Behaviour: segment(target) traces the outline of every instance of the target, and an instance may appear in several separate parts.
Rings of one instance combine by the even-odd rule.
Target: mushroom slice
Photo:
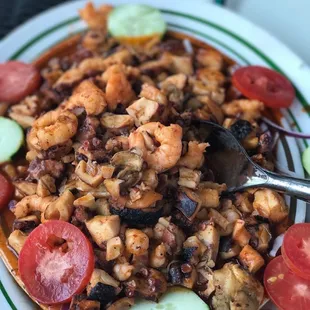
[[[135,125],[138,127],[151,121],[155,121],[154,117],[157,113],[159,108],[159,104],[155,101],[147,99],[143,97],[142,97],[129,106],[126,110],[129,115],[134,118],[135,122]]]
[[[196,215],[199,211],[201,207],[201,202],[197,194],[189,189],[185,188],[183,188],[179,190],[178,195],[178,203],[177,207],[190,221],[194,219]]]
[[[198,170],[194,170],[183,167],[182,166],[179,170],[179,176],[178,185],[193,189],[195,189],[197,188],[200,181],[201,173],[202,172]]]
[[[93,163],[89,161],[87,163],[83,160],[81,160],[77,166],[75,170],[76,175],[84,182],[91,186],[96,187],[101,183],[103,182],[103,176],[100,170],[100,167]]]
[[[121,167],[126,168],[130,168],[130,170],[136,171],[140,171],[142,170],[143,160],[138,154],[128,151],[120,151],[115,154],[112,158],[110,162],[112,165]]]
[[[13,183],[15,187],[23,196],[27,196],[36,194],[37,184],[30,182],[22,180],[23,181],[17,181],[13,182]]]
[[[28,236],[26,234],[19,230],[14,230],[10,235],[8,238],[8,244],[13,248],[15,252],[19,254]]]
[[[39,223],[39,220],[37,216],[35,215],[30,215],[22,218],[16,219],[15,219],[13,223],[13,229],[16,230],[20,230],[25,232],[30,231],[36,227]]]
[[[118,129],[126,127],[132,128],[134,124],[134,118],[130,115],[121,115],[110,113],[109,114],[108,112],[103,114],[100,120],[101,124],[104,128],[113,129]]]

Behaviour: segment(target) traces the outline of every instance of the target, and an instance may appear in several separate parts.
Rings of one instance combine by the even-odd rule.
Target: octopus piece
[[[142,88],[139,96],[147,99],[150,100],[157,102],[158,104],[166,106],[168,102],[167,103],[167,99],[164,93],[157,88],[152,85],[148,84],[149,83],[144,83],[142,86]]]
[[[65,110],[72,110],[80,108],[81,109],[85,109],[87,115],[97,115],[101,113],[106,109],[107,105],[105,95],[102,90],[98,88],[95,84],[88,80],[85,80],[78,85],[75,89],[72,96],[68,100],[65,104]]]
[[[115,64],[123,64],[121,63],[128,65],[132,62],[132,56],[130,52],[126,49],[122,49],[114,53],[110,56],[106,58],[98,57],[87,58],[80,63],[78,67],[83,73],[96,72],[102,72],[106,70],[111,66]]]
[[[278,193],[272,190],[268,189],[261,189],[256,191],[254,195],[254,199],[253,206],[256,211],[262,216],[268,219],[274,223],[278,223],[285,219],[288,215],[288,208],[283,197]]]
[[[28,237],[25,233],[20,230],[14,230],[10,235],[8,238],[8,245],[18,254],[19,254],[22,248]]]
[[[238,100],[235,100],[231,102],[223,104],[222,108],[225,115],[229,116],[229,117],[233,116],[234,117],[241,117],[241,118],[250,122],[257,119],[261,117],[261,114],[264,109],[264,105],[261,101],[255,100],[242,99]]]
[[[177,163],[180,158],[182,150],[182,144],[181,140],[182,136],[182,129],[179,125],[173,124],[169,126],[165,126],[158,122],[151,122],[140,127],[134,132],[129,135],[129,142],[130,148],[137,148],[141,150],[143,158],[147,163],[150,169],[151,167],[158,172],[162,172],[173,167]],[[158,148],[154,145],[153,139],[161,145]]]
[[[224,74],[219,71],[215,70],[211,70],[207,68],[203,68],[196,71],[196,73],[197,79],[203,82],[204,84],[209,85],[216,87],[220,87],[224,84],[226,79],[224,75]]]
[[[199,169],[202,165],[204,161],[204,155],[205,149],[210,145],[207,143],[200,143],[196,141],[190,141],[188,144],[188,149],[187,153],[183,156],[182,156],[178,162],[178,166],[183,166],[190,169]]]
[[[53,88],[58,89],[62,89],[75,86],[75,85],[83,79],[84,73],[78,68],[72,68],[61,75],[58,80],[54,83]]]
[[[254,278],[247,272],[238,265],[231,263],[226,263],[222,269],[214,271],[213,277],[213,281],[215,288],[215,292],[212,298],[212,306],[216,309],[228,310],[233,309],[243,309],[254,310],[258,309],[264,298],[264,290],[259,281]]]
[[[31,149],[33,148],[39,151],[42,150],[46,150],[53,146],[55,146],[66,142],[76,134],[78,126],[78,121],[75,115],[68,111],[53,110],[48,112],[39,118],[35,121],[32,128],[27,136],[27,141],[28,145]]]
[[[209,69],[214,70],[220,71],[223,67],[224,63],[224,59],[222,54],[219,52],[213,49],[198,49],[196,56],[196,60],[201,66]]]
[[[187,76],[183,73],[179,73],[179,74],[172,75],[168,77],[162,82],[160,84],[161,89],[165,90],[166,89],[170,86],[168,85],[174,85],[177,89],[182,90],[183,90],[186,84],[187,80]]]
[[[106,83],[107,83],[111,76],[115,74],[116,73],[121,73],[125,74],[128,79],[136,78],[140,75],[140,71],[138,68],[130,66],[127,66],[122,63],[118,64],[116,64],[109,66],[102,75],[101,78],[105,84]]]

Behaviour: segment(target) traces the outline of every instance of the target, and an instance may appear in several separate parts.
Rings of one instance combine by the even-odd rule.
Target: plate
[[[281,110],[281,122],[284,127],[293,129],[302,132],[310,131],[309,121],[310,113],[310,89],[307,84],[310,79],[310,68],[284,45],[260,28],[231,12],[201,0],[192,1],[160,0],[135,0],[134,3],[145,3],[159,8],[167,22],[169,29],[187,34],[210,44],[242,65],[255,64],[266,66],[281,72],[291,80],[296,88],[297,97],[294,103],[289,109]],[[27,62],[33,61],[56,44],[86,28],[86,26],[78,17],[78,9],[84,7],[86,1],[74,1],[55,7],[41,14],[19,27],[0,42],[0,62],[17,59]],[[0,289],[3,293],[0,297],[1,309],[26,310],[34,309],[35,305],[31,300],[26,298],[24,292],[14,283],[1,263],[0,268]],[[299,177],[304,177],[304,172],[300,158],[300,151],[310,144],[310,140],[297,140],[285,136],[280,142],[278,148],[278,162]],[[11,255],[6,246],[6,236],[9,230],[6,224],[10,221],[1,215],[0,240],[1,255],[5,257],[4,261],[10,268],[10,273],[17,273],[16,265],[8,264],[8,259]],[[290,210],[290,217],[295,222],[304,222],[306,213],[306,203],[286,197]],[[124,0],[113,0],[113,5],[116,5],[129,2]],[[109,1],[95,1],[96,5]]]

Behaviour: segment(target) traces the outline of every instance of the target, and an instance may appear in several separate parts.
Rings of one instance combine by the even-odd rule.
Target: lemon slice
[[[167,293],[166,293],[160,298],[158,303],[150,301],[144,300],[138,300],[131,308],[131,310],[187,310],[191,309],[198,310],[209,310],[208,306],[197,294],[190,290],[184,288],[178,287],[174,287],[169,289]]]
[[[166,32],[166,23],[158,9],[146,5],[136,4],[126,4],[115,7],[110,13],[108,17],[108,30],[112,36],[116,37],[119,41],[131,44],[142,44],[154,38],[159,38]]]

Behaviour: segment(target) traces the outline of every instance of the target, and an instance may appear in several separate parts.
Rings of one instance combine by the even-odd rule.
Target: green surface
[[[175,287],[169,289],[167,293],[166,293],[160,298],[158,303],[153,302],[145,300],[139,300],[130,310],[190,310],[193,306],[195,310],[209,310],[208,305],[195,293],[191,290],[179,287]]]
[[[166,29],[166,23],[158,9],[146,5],[134,4],[125,4],[116,7],[109,15],[108,20],[108,29],[111,34],[116,37],[135,37],[148,36],[152,35],[157,34],[161,35],[165,33]]]
[[[302,155],[302,163],[304,168],[310,176],[310,147],[309,147],[305,150],[304,151]]]
[[[12,120],[4,117],[0,117],[0,163],[10,160],[11,156],[13,156],[20,148],[23,143],[24,139],[24,136],[23,131],[19,124]]]

